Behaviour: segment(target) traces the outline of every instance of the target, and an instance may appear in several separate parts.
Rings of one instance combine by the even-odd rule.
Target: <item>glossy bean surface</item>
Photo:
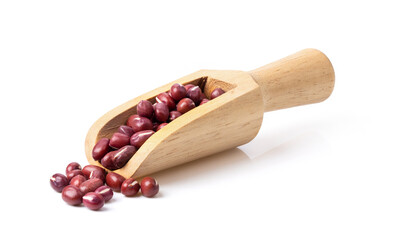
[[[105,174],[101,171],[97,170],[93,170],[95,171],[92,171],[89,177],[89,179],[97,178],[102,180],[105,184],[105,178],[106,178]]]
[[[159,102],[163,102],[168,106],[169,110],[172,110],[176,108],[176,104],[174,100],[168,93],[161,93],[156,97],[156,101]]]
[[[64,188],[62,192],[62,199],[67,203],[74,206],[78,205],[82,203],[82,200],[83,194],[77,187],[69,185]]]
[[[141,131],[134,134],[130,139],[130,143],[131,145],[136,147],[139,148],[152,136],[155,132],[151,130],[144,130],[146,131]]]
[[[68,164],[66,168],[66,174],[71,171],[74,170],[81,170],[81,165],[79,163],[75,162],[72,162]]]
[[[132,157],[136,152],[137,150],[135,146],[134,146],[129,145],[125,146],[114,152],[113,159],[112,158],[113,166],[117,169],[122,168]]]
[[[62,192],[63,189],[69,184],[69,180],[68,179],[65,175],[58,173],[57,173],[53,175],[52,176],[50,179],[50,184],[53,189],[58,192]]]
[[[125,178],[119,174],[118,174],[114,172],[109,172],[106,177],[106,183],[109,187],[113,189],[113,191],[120,192],[123,181],[125,181]]]
[[[156,195],[159,191],[159,185],[155,179],[150,177],[146,177],[142,179],[141,184],[141,191],[143,196],[148,197],[152,197]]]
[[[138,192],[140,190],[140,186],[138,182],[132,178],[128,178],[130,179],[126,179],[122,184],[121,189],[121,193],[126,196],[128,197],[135,196]]]
[[[193,84],[188,84],[184,86],[187,92],[190,88],[195,87],[195,85]]]
[[[83,196],[83,202],[84,206],[85,206],[91,210],[97,210],[101,209],[104,205],[105,200],[104,200],[103,196],[98,193],[94,192],[90,192]]]
[[[151,118],[153,114],[153,108],[152,103],[146,100],[141,100],[137,105],[137,114],[142,117]]]
[[[103,185],[103,181],[102,180],[97,178],[92,178],[94,179],[90,179],[82,183],[79,188],[80,190],[83,194],[84,195],[89,192],[93,192],[99,187]]]
[[[110,151],[110,147],[109,144],[110,140],[107,138],[102,138],[96,143],[92,151],[92,157],[97,161],[101,160],[105,155],[106,154]]]
[[[87,178],[89,178],[92,171],[99,170],[97,171],[102,171],[102,172],[105,176],[106,172],[105,169],[102,168],[98,166],[92,165],[87,165],[83,167],[82,171],[83,175]]]
[[[84,175],[82,171],[77,169],[76,169],[74,170],[73,170],[69,172],[66,174],[67,178],[69,181],[74,177],[78,175]]]
[[[202,95],[202,92],[199,86],[195,86],[191,88],[187,91],[187,97],[191,99],[195,104],[196,106],[200,103]]]
[[[202,100],[199,105],[201,106],[202,105],[210,101],[208,100],[210,99],[205,98],[203,99]]]
[[[185,98],[181,100],[177,105],[177,111],[183,114],[193,109],[194,107],[195,109],[195,103],[189,98]]]
[[[170,91],[170,96],[176,101],[178,101],[186,97],[187,92],[185,87],[182,85],[178,83],[176,83],[172,85]]]
[[[159,125],[157,129],[157,131],[158,131],[167,125],[169,124],[167,123],[163,123]]]
[[[100,162],[102,166],[110,170],[116,170],[116,168],[113,163],[113,156],[115,155],[115,151],[110,151],[112,152],[109,152],[102,158]]]
[[[108,202],[111,198],[112,200],[113,194],[113,190],[108,186],[101,186],[94,191],[99,194],[104,198],[105,202]]]
[[[183,114],[177,111],[171,111],[169,115],[169,120],[170,122],[174,120],[182,115]]]
[[[85,177],[86,176],[80,175],[76,175],[78,176],[74,176],[70,181],[70,185],[74,186],[78,188],[79,188],[81,184],[87,180]]]
[[[128,121],[128,124],[131,128],[132,126],[133,131],[136,133],[140,131],[148,130],[152,130],[153,128],[153,124],[151,120],[147,118],[138,116],[139,117],[135,117],[130,121]]]
[[[161,102],[162,103],[157,103],[155,109],[155,117],[158,122],[166,122],[169,116],[169,109],[167,105],[165,103]]]
[[[215,88],[212,92],[211,95],[211,99],[213,99],[220,96],[221,95],[225,93],[223,89],[219,88]]]
[[[129,126],[125,125],[121,125],[118,129],[118,132],[126,135],[130,137],[135,133],[133,129]]]
[[[115,149],[118,149],[123,147],[124,146],[128,145],[129,143],[130,136],[120,133],[114,133],[111,138],[109,144],[109,146]]]

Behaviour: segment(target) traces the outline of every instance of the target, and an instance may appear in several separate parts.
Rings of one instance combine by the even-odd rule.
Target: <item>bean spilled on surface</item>
[[[124,181],[121,186],[121,193],[126,196],[129,197],[134,196],[138,193],[140,189],[140,185],[137,181],[132,178],[129,178]]]
[[[159,191],[159,187],[155,179],[147,177],[142,180],[141,185],[137,181],[132,178],[126,179],[122,176],[114,172],[109,172],[107,175],[103,168],[92,165],[87,165],[81,171],[76,167],[70,168],[66,168],[70,173],[74,171],[79,171],[85,174],[90,174],[88,181],[84,174],[79,174],[73,177],[70,182],[65,175],[58,173],[53,175],[50,179],[50,186],[56,191],[61,193],[62,198],[67,204],[75,206],[82,203],[88,208],[92,210],[100,210],[104,205],[104,203],[112,199],[114,195],[113,191],[119,191],[124,195],[129,197],[138,195],[140,188],[143,196],[152,197]],[[76,163],[69,164],[69,166],[81,166]]]
[[[103,196],[98,193],[94,192],[89,192],[83,196],[83,204],[88,208],[92,210],[98,210],[104,206],[104,204],[105,200],[104,200]]]
[[[62,192],[62,191],[69,183],[69,179],[68,181],[67,177],[62,174],[58,173],[55,173],[50,179],[50,184],[53,189],[58,192]]]
[[[141,191],[143,196],[148,197],[152,197],[156,195],[159,191],[159,185],[156,180],[150,177],[146,177],[142,179],[141,184]]]
[[[82,176],[84,175],[82,171],[77,169],[73,170],[69,172],[65,175],[67,175],[67,178],[69,181],[74,177],[78,175],[82,175]]]
[[[83,182],[80,186],[79,188],[83,195],[87,193],[95,191],[97,188],[103,185],[103,181],[101,179],[95,178],[93,178]]]
[[[109,172],[106,177],[106,182],[109,187],[113,189],[113,191],[120,192],[121,190],[121,186],[125,179],[124,177],[114,172]]]
[[[81,170],[81,167],[79,163],[75,162],[71,162],[71,163],[67,165],[66,170],[66,174],[71,171],[74,170]]]
[[[79,188],[81,184],[87,180],[83,175],[79,175],[75,176],[71,179],[70,184],[71,185],[76,187]]]
[[[106,172],[103,168],[102,168],[98,166],[92,165],[87,165],[82,168],[82,172],[85,177],[89,178],[92,171],[101,171],[105,176]]]
[[[67,203],[74,206],[82,203],[82,200],[83,194],[77,187],[69,185],[64,188],[62,192],[62,199]]]
[[[113,191],[110,187],[106,186],[101,186],[94,191],[99,194],[104,198],[105,202],[108,202],[111,198],[112,200],[113,195]]]

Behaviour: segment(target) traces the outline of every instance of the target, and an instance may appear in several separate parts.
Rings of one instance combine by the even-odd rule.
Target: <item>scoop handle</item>
[[[335,77],[334,70],[330,61],[323,53],[315,49],[305,49],[294,54],[262,67],[248,72],[260,86],[263,94],[264,102],[264,110],[265,112],[320,102],[328,98],[332,92],[334,87]]]

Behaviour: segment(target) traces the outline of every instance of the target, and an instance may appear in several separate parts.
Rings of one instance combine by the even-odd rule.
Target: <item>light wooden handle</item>
[[[321,52],[315,49],[306,49],[287,57],[249,72],[254,79],[260,86],[262,90],[265,105],[264,110],[265,112],[292,107],[308,104],[321,102],[329,97],[333,90],[334,86],[335,77],[333,68],[328,58]]]

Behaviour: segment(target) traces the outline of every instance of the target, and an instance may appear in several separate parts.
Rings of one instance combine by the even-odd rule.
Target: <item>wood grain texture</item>
[[[315,49],[306,49],[262,67],[249,72],[251,75],[261,87],[264,98],[266,112],[281,109],[308,104],[321,102],[329,97],[333,90],[335,80],[334,71],[331,63],[327,57],[321,52]]]
[[[333,90],[334,75],[332,67],[327,58],[321,53],[316,50],[307,49],[282,60],[250,72],[234,71],[202,70],[181,78],[131,100],[111,110],[94,123],[88,132],[85,143],[85,153],[90,164],[102,166],[90,156],[96,142],[103,137],[111,137],[120,125],[125,124],[129,116],[136,113],[136,106],[140,100],[146,99],[153,102],[156,95],[169,90],[172,84],[177,83],[186,84],[191,83],[200,85],[208,97],[215,88],[220,87],[224,89],[226,93],[215,99],[184,114],[150,137],[124,167],[115,171],[127,178],[132,177],[139,178],[161,170],[175,166],[244,144],[252,140],[258,133],[262,123],[264,112],[278,109],[321,101],[328,97]]]

